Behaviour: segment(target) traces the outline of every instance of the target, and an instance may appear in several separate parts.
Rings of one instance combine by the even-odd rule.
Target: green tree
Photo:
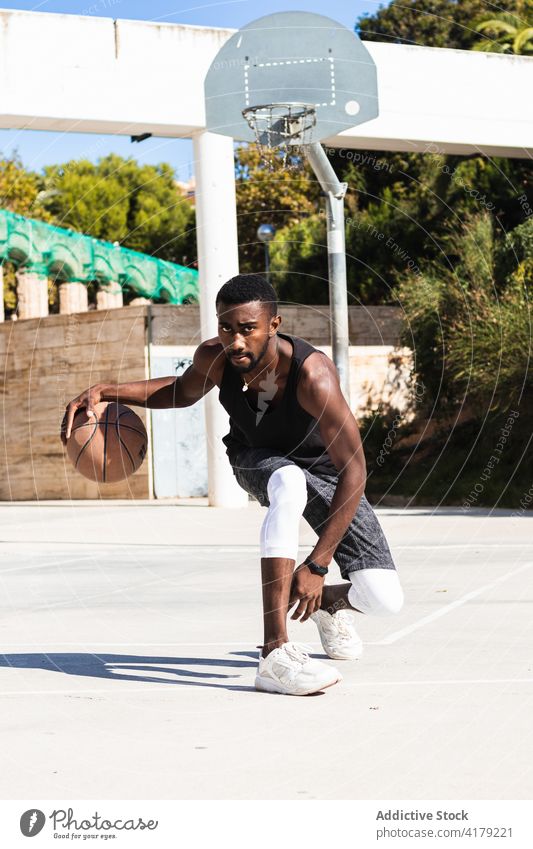
[[[392,43],[463,49],[469,49],[477,38],[475,22],[487,13],[487,3],[483,0],[401,0],[379,8],[375,14],[361,16],[356,25],[356,31],[362,39],[369,41],[384,41]],[[517,1],[499,0],[498,9],[505,12],[515,12],[517,8]]]
[[[257,237],[257,228],[261,223],[270,223],[278,230],[297,223],[318,211],[321,191],[314,175],[308,165],[296,170],[277,168],[272,172],[263,162],[256,145],[237,147],[235,155],[235,165],[240,267],[242,272],[262,271],[264,267],[264,247]]]
[[[340,178],[348,183],[345,224],[348,289],[352,302],[368,304],[395,303],[394,285],[405,273],[416,274],[423,260],[431,260],[449,267],[451,260],[450,234],[467,217],[484,210],[489,210],[497,222],[496,240],[500,241],[523,220],[523,210],[518,198],[523,195],[527,186],[529,163],[525,161],[497,158],[445,156],[437,154],[383,153],[371,151],[349,151],[353,158],[348,162],[337,152],[329,150],[333,166]],[[279,231],[272,246],[272,272],[287,300],[323,304],[328,302],[326,237],[323,199],[318,199],[314,212],[290,222]],[[507,261],[512,262],[512,253],[507,253]]]
[[[17,153],[10,156],[1,156],[0,161],[0,209],[6,209],[17,214],[46,221],[50,220],[50,216],[42,206],[42,181],[39,175],[25,168]],[[4,271],[4,300],[7,316],[16,310],[16,289],[15,266],[10,261],[5,261],[3,265]]]
[[[290,303],[317,304],[327,304],[329,300],[329,292],[326,231],[326,220],[323,212],[318,211],[279,230],[272,244],[271,251],[272,282],[276,289],[281,300]]]
[[[475,28],[478,33],[482,34],[483,40],[473,44],[473,50],[489,52],[522,54],[527,55],[533,54],[533,0],[523,0],[517,3],[517,9],[516,14],[502,12],[483,19]]]
[[[46,213],[42,208],[38,198],[41,187],[41,180],[39,176],[25,168],[17,153],[10,156],[0,158],[0,208],[22,215],[30,217],[36,217],[46,221]]]
[[[177,263],[191,262],[196,256],[194,233],[194,209],[176,185],[173,170],[169,164],[144,165],[111,153],[94,164],[87,160],[71,161],[61,165],[47,166],[44,170],[44,182],[47,193],[46,207],[57,225],[113,242],[117,241],[123,246]]]

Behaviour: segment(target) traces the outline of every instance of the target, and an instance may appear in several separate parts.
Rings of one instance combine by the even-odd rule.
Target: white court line
[[[32,691],[28,690],[1,692],[0,696],[35,696],[58,695],[70,696],[87,695],[125,695],[129,696],[132,692],[150,694],[156,691],[170,692],[168,685],[160,685],[153,682],[147,682],[141,687],[128,687],[129,682],[121,680],[124,687],[117,690],[111,687],[105,689],[63,690],[41,690]],[[533,683],[533,678],[526,679],[462,679],[391,681],[370,681],[350,683],[344,680],[343,688],[371,687],[406,686],[417,685],[421,686],[468,685],[491,685]],[[250,684],[238,683],[234,679],[226,685],[230,688],[236,686],[254,686]],[[197,683],[193,680],[180,678],[179,682],[184,686]],[[227,687],[223,684],[219,684],[217,678],[217,689],[222,690]],[[178,687],[181,693],[183,687]],[[191,692],[196,688],[191,687]],[[239,678],[245,678],[241,674]],[[208,681],[205,686],[209,687]],[[115,681],[120,679],[111,679]]]
[[[257,552],[260,548],[259,544],[227,545],[221,544],[201,545],[197,544],[159,543],[133,543],[108,541],[100,543],[96,542],[42,541],[30,544],[26,541],[0,540],[0,552],[3,545],[27,545],[33,553],[35,545],[73,546],[85,548],[90,546],[96,553],[113,555],[115,551],[100,551],[99,547],[127,548],[166,549],[188,552],[193,551],[205,551],[211,554],[215,550],[225,553]],[[521,549],[533,547],[533,543],[524,542],[520,543],[476,542],[452,543],[391,544],[392,550],[425,550],[434,551],[438,549],[500,549]],[[312,550],[314,546],[312,543],[298,545],[301,551]],[[42,556],[47,556],[45,551]]]
[[[157,648],[166,646],[182,648],[199,647],[218,647],[222,646],[233,647],[240,646],[253,647],[256,639],[245,640],[236,640],[229,642],[172,642],[142,643],[132,641],[125,643],[108,642],[96,643],[91,641],[87,642],[57,642],[48,644],[55,647],[62,646],[80,647],[89,650],[89,647],[113,647],[138,648],[153,647]],[[6,643],[2,641],[0,644],[3,647],[18,648],[27,647],[40,649],[40,653],[44,654],[51,653],[56,649],[49,649],[46,651],[42,649],[43,643]],[[320,647],[321,643],[309,643],[313,646]],[[0,652],[0,658],[7,653],[5,652]]]
[[[372,682],[373,681],[348,682],[344,679],[343,684],[348,687],[371,686],[420,685],[428,686],[431,685],[481,685],[533,683],[533,678],[520,678],[514,679],[465,679],[419,680]]]
[[[34,696],[57,695],[103,695],[116,694],[113,688],[98,690],[81,690],[77,691],[73,690],[35,691],[21,691],[1,692],[0,696]],[[129,695],[133,692],[142,694],[147,692],[146,688],[150,687],[150,693],[161,690],[169,693],[169,686],[155,685],[149,681],[142,688],[131,687],[127,688],[127,692],[121,692],[120,695]],[[254,685],[239,684],[235,681],[234,686],[252,686]],[[225,684],[217,684],[217,689],[224,689]],[[194,683],[192,680],[187,680],[183,685]],[[181,694],[184,687],[177,687]],[[209,684],[204,684],[204,687],[209,687]],[[129,682],[122,682],[126,686]]]
[[[502,543],[490,542],[468,543],[436,543],[432,545],[428,544],[390,545],[395,550],[425,550],[475,548],[505,548],[505,549],[533,547],[533,543],[528,543],[524,541],[523,543]]]
[[[3,569],[0,565],[0,578],[4,575],[9,573],[35,569],[45,568],[49,566],[55,566],[89,560],[94,560],[94,555],[88,555],[80,557],[57,561],[52,561],[44,563],[38,563],[31,565],[13,567],[8,569]]]
[[[381,640],[366,644],[371,645],[389,645],[396,642],[403,637],[413,632],[445,615],[463,605],[473,599],[494,588],[510,578],[527,570],[533,566],[533,562],[529,562],[516,569],[507,573],[490,583],[468,593],[455,601],[424,617],[417,622],[400,630]]]
[[[119,548],[132,548],[137,549],[141,548],[166,550],[170,549],[187,553],[196,552],[206,552],[211,555],[216,551],[223,553],[257,553],[260,549],[259,544],[237,546],[184,544],[183,545],[171,543],[165,544],[135,543],[115,543],[111,542],[101,543],[83,542],[79,543],[57,542],[50,545],[74,545],[78,548],[90,548],[95,550],[95,554],[114,556],[117,551],[102,551],[98,549],[99,544],[108,549],[110,545]],[[35,546],[26,542],[0,540],[0,553],[2,545],[10,544],[17,545],[28,545],[33,554]],[[299,551],[311,551],[314,547],[312,543],[299,545]],[[47,556],[45,551],[42,556]],[[43,545],[49,543],[39,543]]]

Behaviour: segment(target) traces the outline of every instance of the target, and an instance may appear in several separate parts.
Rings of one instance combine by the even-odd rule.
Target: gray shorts
[[[390,550],[382,529],[375,513],[363,494],[355,515],[334,554],[334,560],[339,566],[342,577],[347,579],[350,572],[372,568],[396,569]],[[267,485],[271,474],[277,469],[287,465],[298,465],[284,455],[273,453],[272,450],[260,448],[247,448],[235,453],[230,453],[229,457],[235,477],[240,486],[251,495],[263,506],[269,507]],[[305,468],[301,468],[306,477],[308,498],[303,516],[318,535],[328,516],[330,506],[338,480],[337,476],[322,474],[318,475]]]

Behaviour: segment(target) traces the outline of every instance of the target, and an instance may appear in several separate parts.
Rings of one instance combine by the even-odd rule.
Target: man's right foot
[[[342,676],[336,668],[322,662],[311,659],[299,645],[288,641],[265,656],[260,658],[254,687],[259,691],[301,696],[318,692],[342,680]]]
[[[361,639],[354,629],[354,615],[347,610],[340,610],[331,615],[326,611],[320,609],[310,616],[317,626],[324,651],[330,658],[340,660],[352,660],[357,658],[363,653],[363,644]]]

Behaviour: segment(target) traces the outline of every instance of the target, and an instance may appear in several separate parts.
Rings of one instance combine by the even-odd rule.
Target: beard
[[[226,351],[226,356],[234,370],[241,374],[246,374],[255,369],[262,361],[266,353],[270,339],[267,339],[263,347],[257,356],[255,356],[251,353],[246,355],[249,359],[249,364],[241,363],[237,363],[232,359],[230,354]]]

